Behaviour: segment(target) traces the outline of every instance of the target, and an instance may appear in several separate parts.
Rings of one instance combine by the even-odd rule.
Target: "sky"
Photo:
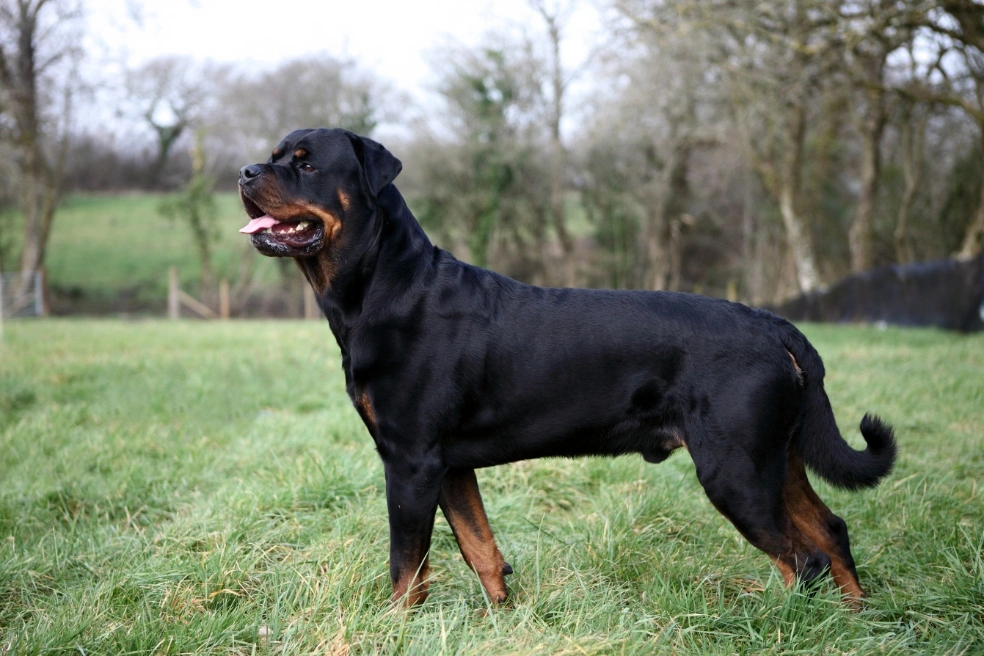
[[[94,48],[104,56],[133,65],[161,55],[184,54],[199,59],[268,67],[285,60],[318,53],[354,59],[359,66],[377,75],[423,103],[435,83],[430,68],[442,45],[455,44],[475,47],[491,29],[523,29],[542,35],[543,24],[525,0],[360,0],[335,1],[263,0],[87,0],[89,32]],[[591,0],[578,0],[568,22],[562,57],[567,67],[580,66],[589,55],[599,27],[598,11]],[[559,0],[547,0],[548,7]]]

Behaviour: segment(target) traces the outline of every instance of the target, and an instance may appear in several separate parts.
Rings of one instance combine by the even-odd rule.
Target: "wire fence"
[[[39,271],[32,272],[0,272],[0,320],[22,317],[39,317],[44,315],[43,274]]]

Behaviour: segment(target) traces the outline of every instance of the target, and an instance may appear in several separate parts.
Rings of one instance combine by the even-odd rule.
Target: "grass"
[[[199,283],[200,265],[196,256],[190,230],[185,224],[165,218],[158,211],[162,195],[141,193],[129,195],[73,195],[66,198],[59,208],[53,228],[47,261],[50,285],[58,295],[86,309],[115,308],[122,306],[159,309],[164,307],[167,291],[167,271],[170,266],[177,267],[183,288],[196,291]],[[256,276],[260,283],[274,283],[278,278],[275,260],[256,256],[245,237],[236,233],[248,220],[235,193],[216,193],[218,240],[214,248],[213,265],[215,278],[237,279],[239,262],[245,257],[255,257]]]
[[[984,654],[984,502],[984,335],[968,337],[935,332],[811,326],[806,329],[828,364],[827,386],[843,431],[856,446],[862,412],[874,410],[895,424],[902,449],[897,471],[878,489],[854,495],[818,484],[822,497],[848,522],[863,584],[870,595],[865,611],[847,612],[829,583],[813,597],[785,589],[766,556],[749,547],[705,499],[685,452],[656,467],[637,458],[529,461],[478,472],[489,514],[502,551],[517,571],[509,580],[512,597],[503,607],[489,607],[440,514],[432,549],[433,593],[423,607],[408,613],[389,610],[388,546],[382,472],[370,440],[345,395],[337,348],[324,322],[136,322],[51,320],[8,322],[0,349],[0,653],[147,654],[670,654]]]
[[[53,226],[47,261],[47,272],[57,312],[68,314],[110,314],[124,312],[162,315],[165,309],[169,267],[177,267],[182,289],[200,297],[200,268],[190,230],[184,223],[165,218],[158,211],[163,195],[150,193],[136,193],[127,195],[74,194],[67,196],[60,206]],[[217,192],[216,196],[218,239],[213,248],[213,276],[216,282],[224,277],[235,286],[244,259],[249,258],[255,271],[253,280],[258,290],[281,294],[282,277],[273,258],[260,257],[237,230],[248,222],[236,192]],[[591,230],[583,212],[572,202],[569,212],[573,234],[588,234]],[[296,275],[294,264],[288,262],[287,272]],[[18,238],[17,228],[11,233]]]

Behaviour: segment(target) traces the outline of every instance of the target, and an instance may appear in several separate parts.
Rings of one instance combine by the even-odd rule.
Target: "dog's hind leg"
[[[806,474],[803,463],[799,456],[791,452],[788,459],[787,474],[783,492],[786,508],[797,527],[830,557],[832,576],[844,595],[856,606],[864,596],[864,593],[859,583],[854,560],[851,551],[846,523],[831,512],[812,488]]]
[[[505,601],[508,593],[503,575],[513,573],[510,565],[505,562],[497,546],[486,515],[474,469],[452,469],[447,472],[441,486],[439,504],[451,527],[465,561],[478,576],[490,599],[497,604]]]
[[[752,545],[768,554],[783,574],[786,584],[791,585],[798,579],[808,585],[830,568],[831,558],[796,527],[784,503],[782,493],[786,466],[784,453],[776,453],[763,456],[760,451],[755,461],[741,448],[732,448],[726,453],[720,453],[710,462],[703,462],[699,454],[694,454],[698,477],[713,505],[734,524],[739,531]]]

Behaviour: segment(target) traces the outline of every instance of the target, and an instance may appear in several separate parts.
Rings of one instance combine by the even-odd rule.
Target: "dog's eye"
[[[299,165],[300,170],[310,173],[310,172],[314,172],[316,170],[310,163],[304,162]]]

